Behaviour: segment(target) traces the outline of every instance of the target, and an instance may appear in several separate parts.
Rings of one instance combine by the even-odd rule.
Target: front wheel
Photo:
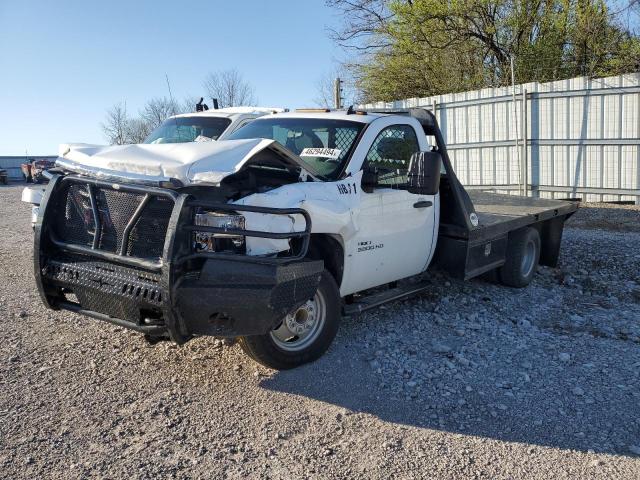
[[[260,335],[240,337],[239,343],[244,352],[256,361],[268,367],[280,370],[293,368],[317,359],[328,349],[336,334],[341,320],[340,309],[340,294],[335,281],[330,273],[325,270],[321,275],[321,279],[317,290],[313,298],[285,317],[280,325],[270,332]]]

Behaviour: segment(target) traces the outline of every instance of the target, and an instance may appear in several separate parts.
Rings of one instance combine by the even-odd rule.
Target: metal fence
[[[364,108],[395,108],[424,107],[435,112],[446,140],[454,167],[461,181],[469,188],[477,188],[551,198],[579,197],[586,201],[634,201],[640,204],[640,72],[615,77],[592,79],[583,77],[546,83],[532,83],[423,98],[368,104]]]

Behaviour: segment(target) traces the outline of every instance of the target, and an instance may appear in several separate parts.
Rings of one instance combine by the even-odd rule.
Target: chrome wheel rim
[[[533,270],[535,266],[535,252],[536,250],[534,241],[530,241],[526,244],[524,253],[521,264],[521,271],[523,276],[526,277],[530,275]]]
[[[283,350],[293,352],[299,351],[306,348],[315,341],[320,334],[324,325],[326,318],[326,302],[323,296],[319,290],[313,298],[291,313],[287,315],[281,324],[274,330],[270,332],[270,336],[277,347]]]

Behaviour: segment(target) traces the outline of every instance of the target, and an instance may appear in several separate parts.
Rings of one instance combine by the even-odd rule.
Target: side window
[[[409,125],[394,125],[388,127],[381,131],[374,141],[365,159],[364,168],[369,168],[377,170],[380,185],[392,187],[401,187],[406,185],[407,178],[406,176],[410,159],[413,154],[419,151],[419,146],[417,137],[414,129]]]

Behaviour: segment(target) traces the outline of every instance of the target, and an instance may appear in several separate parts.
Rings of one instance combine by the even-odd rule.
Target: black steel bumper
[[[234,336],[263,334],[274,328],[284,316],[313,296],[318,285],[323,265],[321,261],[309,261],[305,259],[311,228],[310,218],[304,210],[241,206],[195,198],[190,194],[168,189],[131,185],[118,185],[85,178],[55,176],[49,183],[41,204],[35,231],[34,260],[35,277],[41,297],[46,305],[53,309],[67,309],[154,336],[166,336],[181,344],[196,335]],[[224,233],[267,238],[300,238],[297,250],[287,257],[275,258],[253,257],[239,254],[197,253],[193,252],[193,230],[201,230],[217,232],[217,228],[193,226],[194,212],[197,207],[219,210],[248,211],[278,215],[302,215],[306,221],[305,231],[285,234],[255,231],[224,231]],[[132,192],[142,197],[141,205],[128,219],[120,246],[109,251],[101,247],[100,235],[107,226],[101,224],[107,217],[97,209],[96,193],[99,189],[112,189],[118,192]],[[134,231],[140,223],[140,217],[150,197],[168,198],[173,203],[162,245],[162,253],[156,258],[141,258],[131,255],[131,238],[141,234]],[[94,238],[83,245],[61,239],[56,224],[66,208],[58,199],[69,183],[86,188],[91,207],[87,215],[93,224],[90,232]]]

